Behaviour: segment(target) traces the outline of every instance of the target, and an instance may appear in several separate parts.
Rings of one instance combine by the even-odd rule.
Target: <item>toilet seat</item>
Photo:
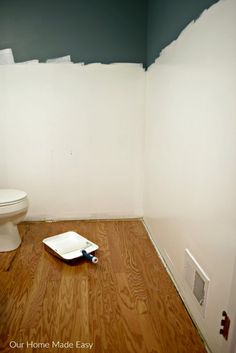
[[[20,203],[27,198],[27,194],[23,191],[14,189],[0,189],[0,207],[9,206],[14,205]]]

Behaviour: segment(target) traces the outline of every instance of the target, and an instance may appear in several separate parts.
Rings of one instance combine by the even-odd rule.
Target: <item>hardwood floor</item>
[[[73,221],[46,223],[42,222],[23,222],[19,227],[23,240],[21,247],[13,252],[0,254],[0,351],[5,352],[62,352],[132,353],[205,353],[204,346],[170,279],[156,253],[141,222],[136,221]],[[70,230],[76,231],[98,244],[100,248],[96,253],[100,261],[96,266],[81,259],[66,264],[46,251],[42,243],[43,238],[61,233]]]

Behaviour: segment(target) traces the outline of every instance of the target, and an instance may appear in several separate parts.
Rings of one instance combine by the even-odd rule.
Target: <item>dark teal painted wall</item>
[[[43,61],[49,58],[71,54],[73,62],[101,62],[105,63],[116,62],[145,62],[146,56],[146,34],[147,4],[146,0],[0,0],[0,49],[12,47],[16,62],[37,58]]]
[[[73,62],[101,62],[105,63],[118,62],[141,62],[150,65],[160,53],[163,48],[177,38],[186,25],[200,15],[202,11],[219,0],[0,0],[0,49],[12,47],[16,62],[37,58],[41,61],[54,57],[71,54]]]
[[[197,19],[202,12],[218,1],[219,0],[149,0],[148,3],[147,37],[147,51],[146,62],[148,67],[159,55],[162,49],[176,39],[181,32],[193,19]]]

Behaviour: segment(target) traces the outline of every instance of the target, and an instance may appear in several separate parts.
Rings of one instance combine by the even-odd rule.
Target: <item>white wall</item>
[[[3,185],[4,185],[6,178],[6,167],[4,155],[6,155],[6,137],[4,131],[5,133],[6,127],[6,121],[4,117],[6,113],[5,107],[6,109],[6,92],[4,88],[5,84],[5,74],[1,75],[0,84],[0,105],[1,103],[0,112],[0,135],[1,133],[0,142],[0,188],[2,184]],[[0,65],[0,69],[1,71],[1,67]]]
[[[236,101],[236,0],[226,0],[218,3],[205,12],[196,23],[189,25],[177,40],[164,50],[160,57],[147,71],[147,92],[145,172],[144,213],[146,223],[165,260],[169,266],[190,310],[214,353],[223,353],[224,340],[219,334],[220,323],[222,310],[227,310],[236,251],[235,231],[236,227]],[[184,280],[184,248],[188,248],[210,278],[209,294],[204,319]]]
[[[0,67],[0,126],[1,130],[0,151],[0,187],[18,188],[26,191],[29,195],[30,205],[28,218],[33,219],[87,218],[134,217],[142,215],[142,187],[144,88],[145,73],[140,64],[118,64],[108,65],[94,64],[85,66],[60,64],[41,64],[37,65],[13,65]]]

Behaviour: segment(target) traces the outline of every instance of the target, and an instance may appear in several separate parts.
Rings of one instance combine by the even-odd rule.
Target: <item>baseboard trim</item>
[[[71,218],[64,218],[66,217],[60,218],[52,218],[34,217],[28,217],[21,223],[45,222],[49,223],[60,222],[81,221],[79,222],[96,222],[101,221],[105,222],[114,221],[141,221],[142,223],[142,217],[127,217],[123,216],[125,217],[114,217],[108,218],[110,217],[102,218],[84,218],[86,217],[80,218],[73,217]]]
[[[41,216],[37,217],[26,217],[24,221],[25,222],[47,222],[52,223],[50,222],[70,221],[109,221],[130,220],[130,221],[134,220],[138,220],[142,221],[143,217],[138,215],[132,216],[126,216],[128,215],[120,216],[99,216],[94,217],[46,217]]]

